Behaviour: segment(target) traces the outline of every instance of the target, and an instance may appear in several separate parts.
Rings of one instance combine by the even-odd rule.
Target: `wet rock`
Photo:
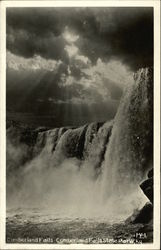
[[[135,210],[133,214],[128,218],[127,217],[126,223],[137,223],[150,224],[151,226],[153,219],[153,184],[153,169],[152,169],[148,172],[147,177],[148,175],[148,179],[147,179],[140,184],[140,187],[149,200],[151,202],[147,202],[141,210]]]
[[[153,167],[148,173],[148,178],[152,178],[153,176]]]
[[[146,238],[145,236],[143,240],[142,238],[142,243],[149,243],[153,242],[153,220],[150,220],[149,223],[144,224],[144,226],[139,229],[138,232],[139,233],[142,235],[146,235]]]
[[[149,223],[153,218],[153,206],[152,204],[148,202],[148,204],[147,202],[144,206],[139,212],[136,216],[133,222],[134,224],[137,223]]]
[[[148,179],[141,183],[140,186],[144,193],[150,201],[152,204],[153,202],[153,169],[151,169],[148,173]]]
[[[142,183],[141,184],[140,186],[144,193],[150,201],[152,204],[153,202],[153,178],[150,178],[146,180]]]
[[[146,224],[150,222],[153,218],[153,205],[149,202],[147,202],[141,210],[135,210],[133,214],[128,218],[127,219],[125,222],[128,223],[134,223],[132,224],[141,223]]]

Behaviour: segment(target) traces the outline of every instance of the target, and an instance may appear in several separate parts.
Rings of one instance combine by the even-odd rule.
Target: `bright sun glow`
[[[66,50],[70,58],[71,57],[72,57],[76,55],[78,51],[78,49],[75,45],[71,44],[73,45],[67,45],[65,46],[65,50]]]
[[[76,42],[78,40],[79,36],[75,34],[71,31],[69,31],[69,30],[66,26],[64,33],[63,32],[63,37],[67,42],[72,43]]]

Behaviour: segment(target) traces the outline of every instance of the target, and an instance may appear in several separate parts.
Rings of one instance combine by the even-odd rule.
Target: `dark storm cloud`
[[[77,43],[83,54],[88,56],[94,63],[99,56],[103,59],[108,60],[112,58],[117,58],[135,70],[140,67],[152,65],[153,57],[153,13],[152,8],[110,8],[102,10],[98,9],[93,10],[94,21],[91,20],[84,23],[84,28],[83,35],[77,42]]]
[[[29,58],[35,54],[39,54],[46,58],[59,59],[67,61],[68,60],[67,55],[64,49],[65,45],[68,41],[65,41],[62,35],[66,26],[68,26],[70,30],[73,30],[80,38],[75,42],[81,53],[89,58],[94,64],[99,57],[105,60],[109,60],[112,58],[117,58],[136,71],[137,68],[151,65],[153,60],[153,9],[136,7],[130,8],[125,8],[119,7],[121,8],[7,8],[7,48],[12,52]]]
[[[59,60],[68,61],[67,53],[64,49],[65,43],[64,39],[60,36],[55,37],[55,36],[51,34],[50,36],[40,38],[35,34],[30,33],[28,30],[17,30],[15,33],[15,30],[9,28],[9,34],[7,37],[7,47],[12,53],[28,58],[32,57],[36,54],[48,59],[50,58],[52,59]]]

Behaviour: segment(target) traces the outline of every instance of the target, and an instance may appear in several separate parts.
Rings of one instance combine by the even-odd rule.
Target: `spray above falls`
[[[34,130],[17,126],[10,126],[7,130],[7,201],[9,206],[19,205],[30,206],[49,207],[63,213],[75,213],[81,216],[85,216],[99,214],[110,218],[112,215],[115,219],[118,214],[118,208],[120,218],[128,216],[134,209],[140,207],[144,201],[145,197],[139,187],[140,182],[144,179],[147,172],[152,166],[153,158],[152,156],[153,146],[153,74],[152,69],[146,68],[138,71],[134,76],[134,81],[130,83],[124,93],[114,120],[101,123],[93,123],[76,128],[56,128],[48,130]]]

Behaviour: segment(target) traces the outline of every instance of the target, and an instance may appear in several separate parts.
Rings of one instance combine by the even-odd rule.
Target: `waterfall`
[[[153,138],[153,80],[152,69],[145,68],[138,71],[134,76],[134,81],[129,84],[122,98],[116,115],[113,121],[109,121],[102,123],[97,123],[87,124],[78,128],[72,127],[67,127],[50,129],[38,130],[16,127],[12,126],[7,129],[7,198],[9,204],[13,204],[15,199],[15,204],[20,204],[28,202],[31,206],[38,204],[51,206],[54,210],[56,206],[60,212],[61,209],[74,210],[82,214],[84,210],[91,213],[96,209],[100,214],[102,213],[110,217],[112,213],[117,214],[122,212],[126,214],[130,214],[132,210],[138,207],[144,198],[139,187],[140,182],[144,179],[145,175],[152,164]]]
[[[146,176],[147,172],[152,166],[153,138],[153,107],[152,103],[153,97],[153,80],[152,69],[145,68],[138,71],[134,76],[134,82],[130,85],[128,87],[123,96],[115,118],[111,136],[105,155],[105,160],[103,164],[103,171],[102,178],[103,176],[102,186],[103,198],[108,199],[115,196],[115,202],[119,199],[124,197],[127,202],[133,194],[137,195],[140,191],[138,187],[141,181]]]

